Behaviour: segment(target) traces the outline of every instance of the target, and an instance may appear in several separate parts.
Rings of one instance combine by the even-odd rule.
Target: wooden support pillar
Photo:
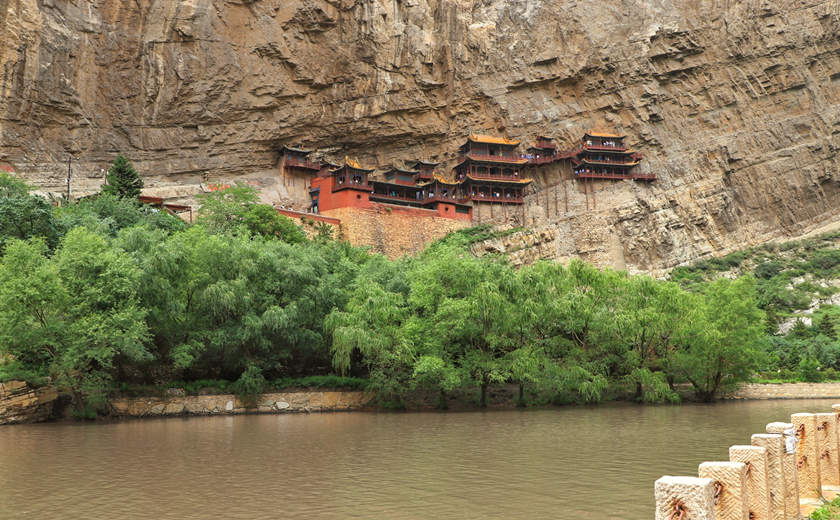
[[[767,450],[761,447],[753,446],[731,446],[729,450],[730,461],[747,463],[747,479],[749,511],[751,520],[772,520],[769,494],[767,464]]]
[[[818,450],[819,454],[820,476],[822,486],[836,486],[840,485],[840,464],[838,460],[838,448],[837,415],[833,413],[816,413],[817,435]]]
[[[715,520],[714,497],[714,485],[712,479],[707,478],[664,476],[655,482],[655,499],[656,503],[655,520],[669,520],[677,518],[684,520]]]
[[[563,179],[560,181],[563,183],[564,193],[565,209],[565,213],[567,214],[569,210],[568,203],[567,180]]]
[[[816,415],[807,413],[798,413],[791,416],[795,434],[798,438],[797,451],[797,465],[799,494],[800,498],[819,498],[821,494],[821,483],[819,463],[820,457],[818,449],[816,425]]]
[[[776,422],[766,424],[766,432],[772,434],[782,434],[785,442],[785,448],[782,466],[785,487],[784,494],[786,520],[798,520],[800,516],[799,511],[799,498],[797,466],[796,444],[796,440],[792,423]]]
[[[703,462],[698,469],[698,477],[712,479],[715,487],[714,507],[716,520],[749,520],[749,516],[746,465],[740,462]]]
[[[771,510],[771,518],[774,520],[786,520],[785,497],[785,487],[784,476],[782,470],[784,451],[784,443],[783,436],[778,434],[765,434],[752,434],[751,441],[751,445],[762,447],[767,450],[768,486],[770,496]]]

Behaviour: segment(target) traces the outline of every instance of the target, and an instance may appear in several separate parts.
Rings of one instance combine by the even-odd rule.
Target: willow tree
[[[682,318],[686,325],[693,327],[693,332],[686,335],[670,358],[670,370],[690,383],[697,397],[703,401],[711,401],[721,391],[749,378],[753,370],[760,366],[765,351],[764,312],[757,306],[756,281],[751,277],[743,277],[735,280],[719,279],[702,287],[695,314]]]
[[[116,372],[118,359],[147,360],[151,357],[144,344],[147,336],[145,313],[138,302],[137,291],[140,273],[130,256],[107,242],[104,238],[82,228],[76,228],[67,234],[54,256],[47,257],[45,244],[41,241],[11,241],[0,264],[0,344],[20,368],[31,373],[49,376],[58,387],[72,397],[74,407],[81,409],[91,402],[100,401]]]

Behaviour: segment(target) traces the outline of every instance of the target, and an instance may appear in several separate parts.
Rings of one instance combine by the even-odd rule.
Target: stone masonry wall
[[[340,219],[343,238],[355,246],[369,245],[374,251],[381,252],[391,259],[407,254],[419,252],[428,244],[443,237],[450,232],[473,225],[470,221],[439,217],[434,211],[412,209],[382,204],[370,209],[354,208],[339,208],[322,212],[323,215]]]
[[[737,391],[723,397],[726,399],[779,399],[840,398],[840,382],[828,382],[826,383],[795,383],[773,384],[744,384]]]
[[[374,399],[371,394],[355,391],[314,391],[310,392],[292,392],[263,394],[256,399],[255,406],[249,406],[232,394],[222,395],[155,397],[116,398],[109,401],[114,416],[137,417],[186,415],[210,415],[227,414],[316,412],[357,410],[365,407]]]

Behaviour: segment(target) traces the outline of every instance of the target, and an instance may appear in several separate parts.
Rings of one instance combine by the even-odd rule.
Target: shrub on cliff
[[[136,200],[140,194],[144,184],[138,173],[124,155],[120,154],[114,161],[110,167],[106,176],[106,184],[102,188],[103,193],[131,200]]]

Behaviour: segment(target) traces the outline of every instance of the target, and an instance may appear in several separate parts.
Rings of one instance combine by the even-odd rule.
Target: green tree
[[[259,198],[257,189],[244,183],[237,183],[236,185],[201,194],[196,197],[201,204],[198,212],[197,223],[216,233],[224,233],[235,232],[241,229],[244,224],[244,219],[251,206],[258,203]]]
[[[21,197],[29,194],[30,187],[22,180],[11,174],[0,171],[0,198]]]
[[[100,402],[116,371],[115,363],[119,357],[136,361],[149,359],[150,355],[143,344],[147,334],[144,311],[140,308],[136,293],[140,273],[130,257],[107,243],[103,238],[79,227],[69,232],[52,258],[47,258],[45,244],[41,241],[11,241],[0,265],[0,346],[25,370],[50,376],[59,389],[69,394],[77,410],[93,402]]]
[[[242,222],[249,231],[254,234],[266,237],[278,238],[286,242],[295,244],[305,242],[307,237],[302,230],[291,219],[279,214],[272,206],[261,204],[252,204],[245,212],[242,218]]]
[[[103,193],[126,199],[135,200],[139,196],[144,184],[141,178],[132,165],[124,155],[120,154],[114,161],[110,167],[106,176],[106,184],[102,189]]]
[[[733,280],[719,279],[705,286],[699,296],[696,306],[699,313],[682,319],[694,325],[692,332],[686,335],[674,353],[670,367],[673,371],[691,384],[697,397],[704,401],[711,401],[719,391],[748,379],[753,371],[760,366],[764,349],[763,325],[765,316],[756,303],[756,280],[750,276]]]
[[[56,247],[60,235],[60,231],[56,221],[52,205],[43,197],[26,194],[22,195],[13,194],[7,197],[0,195],[0,251],[2,251],[5,243],[12,239],[26,239],[36,237],[42,237],[50,248]]]

